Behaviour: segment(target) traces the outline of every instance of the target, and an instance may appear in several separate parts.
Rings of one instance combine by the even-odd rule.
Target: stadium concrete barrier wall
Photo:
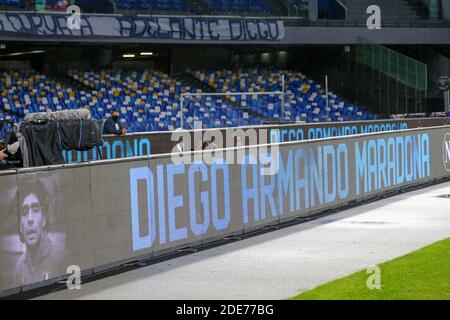
[[[445,126],[277,144],[266,146],[251,146],[226,150],[186,153],[181,156],[199,156],[192,163],[174,161],[173,155],[160,155],[0,172],[0,295],[4,296],[50,284],[62,279],[78,267],[85,275],[138,260],[151,258],[183,248],[206,243],[228,236],[244,234],[254,229],[316,214],[330,208],[338,208],[351,202],[364,200],[391,190],[450,177],[450,126]],[[240,152],[243,158],[233,164],[229,160]],[[269,174],[262,173],[267,167],[267,158],[271,163]],[[216,155],[210,162],[206,156]]]
[[[353,122],[331,123],[303,124],[259,126],[240,128],[214,129],[222,133],[222,137],[227,137],[227,133],[241,129],[247,134],[254,129],[258,138],[257,143],[260,143],[260,137],[266,137],[264,142],[282,142],[299,141],[357,134],[379,132],[446,125],[450,125],[450,118],[423,118],[420,119],[382,120]],[[101,146],[102,159],[115,159],[138,156],[162,154],[171,153],[178,141],[171,141],[172,132],[149,132],[147,133],[139,133],[129,134],[122,136],[105,136],[103,148]],[[67,163],[77,163],[96,160],[98,159],[97,150],[92,150],[83,152],[79,151],[64,152],[63,155]],[[197,147],[198,142],[193,141],[194,137],[193,131],[189,131],[192,137],[191,145],[193,148]],[[250,139],[244,139],[243,145],[252,145]],[[201,136],[212,130],[200,130]],[[232,145],[236,144],[234,140]]]

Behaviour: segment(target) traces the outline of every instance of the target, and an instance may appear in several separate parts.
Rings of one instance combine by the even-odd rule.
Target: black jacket
[[[18,140],[14,132],[10,131],[6,137],[6,141],[8,146],[6,152],[8,156],[6,160],[7,162],[16,167],[21,167],[22,165],[22,157],[20,147],[13,153],[10,152],[10,148],[12,145],[19,144]]]
[[[115,123],[111,116],[105,121],[104,125],[103,134],[109,134],[120,135],[123,128],[124,128],[121,122],[120,121],[116,122]]]

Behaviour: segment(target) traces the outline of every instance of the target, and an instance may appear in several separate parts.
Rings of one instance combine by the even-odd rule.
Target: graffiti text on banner
[[[79,28],[71,28],[67,22],[67,15],[61,15],[33,13],[0,13],[0,32],[6,32],[24,36],[52,37],[57,36],[64,38],[75,37],[79,39],[84,38],[100,37],[154,39],[227,41],[278,41],[284,38],[285,34],[284,22],[280,20],[266,19],[262,18],[248,19],[233,18],[229,19],[206,17],[197,18],[185,17],[155,17],[91,15],[85,14],[80,18]]]

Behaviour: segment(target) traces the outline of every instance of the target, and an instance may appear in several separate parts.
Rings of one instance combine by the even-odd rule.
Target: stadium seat
[[[28,112],[40,112],[84,108],[90,109],[93,119],[104,119],[109,117],[113,108],[120,108],[121,118],[129,132],[162,131],[173,130],[181,126],[181,118],[185,119],[184,124],[185,129],[193,128],[195,120],[201,120],[203,128],[211,128],[252,124],[257,125],[262,123],[259,118],[243,119],[241,110],[236,110],[225,101],[212,97],[207,97],[207,104],[202,105],[201,101],[187,101],[182,116],[180,104],[180,96],[182,92],[199,93],[199,89],[186,86],[162,72],[151,70],[134,71],[106,70],[97,71],[69,70],[69,76],[86,90],[75,90],[32,70],[17,72],[6,72],[0,73],[0,89],[3,108],[0,109],[0,119],[11,119],[15,122],[20,122]],[[2,131],[2,138],[5,134],[7,126]]]
[[[237,95],[231,96],[231,101],[238,103],[241,107],[250,109],[263,117],[278,121],[305,121],[309,122],[369,120],[374,119],[373,115],[350,103],[339,98],[330,91],[328,95],[328,108],[327,104],[327,97],[323,89],[311,79],[298,71],[288,70],[248,68],[241,68],[232,70],[225,69],[217,70],[187,70],[189,74],[204,84],[219,92],[244,92],[248,93],[255,92],[280,92],[282,88],[282,75],[284,75],[286,93],[283,106],[281,94],[261,95]]]
[[[210,7],[212,11],[216,12],[225,13],[267,13],[267,14],[271,13],[271,7],[267,0],[204,0],[205,3]]]
[[[182,117],[185,129],[194,128],[194,121],[202,121],[202,127],[209,128],[233,127],[249,125],[259,125],[266,119],[278,122],[304,121],[309,122],[371,120],[375,117],[360,107],[350,103],[329,92],[327,105],[327,97],[322,87],[299,71],[273,69],[241,68],[239,69],[204,70],[188,70],[189,74],[218,93],[229,92],[281,92],[281,75],[285,76],[286,93],[283,108],[281,94],[255,95],[236,95],[221,97],[216,96],[190,97],[184,101],[183,115],[181,111],[181,93],[202,93],[200,89],[187,85],[163,72],[152,70],[129,71],[119,70],[102,70],[98,71],[78,70],[69,70],[68,74],[70,78],[79,83],[79,88],[76,90],[43,74],[31,70],[0,72],[0,89],[1,97],[0,119],[9,119],[19,123],[27,113],[68,109],[88,108],[94,119],[104,119],[110,116],[112,109],[119,108],[121,115],[121,120],[130,132],[162,131],[173,130],[180,127]],[[0,133],[3,138],[8,128],[4,126]]]
[[[188,1],[182,0],[116,0],[116,9],[123,10],[153,10],[170,12],[177,11],[190,11],[193,9],[191,5]]]

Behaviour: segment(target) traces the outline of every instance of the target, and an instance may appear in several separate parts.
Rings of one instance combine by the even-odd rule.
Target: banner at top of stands
[[[71,16],[66,14],[16,13],[0,13],[0,34],[27,37],[59,38],[68,39],[73,38],[80,39],[103,38],[122,38],[168,40],[193,40],[216,41],[278,41],[284,38],[285,34],[284,22],[279,20],[260,18],[231,18],[199,17],[168,17],[105,15],[90,15],[80,14],[79,23],[76,27],[69,25]]]

